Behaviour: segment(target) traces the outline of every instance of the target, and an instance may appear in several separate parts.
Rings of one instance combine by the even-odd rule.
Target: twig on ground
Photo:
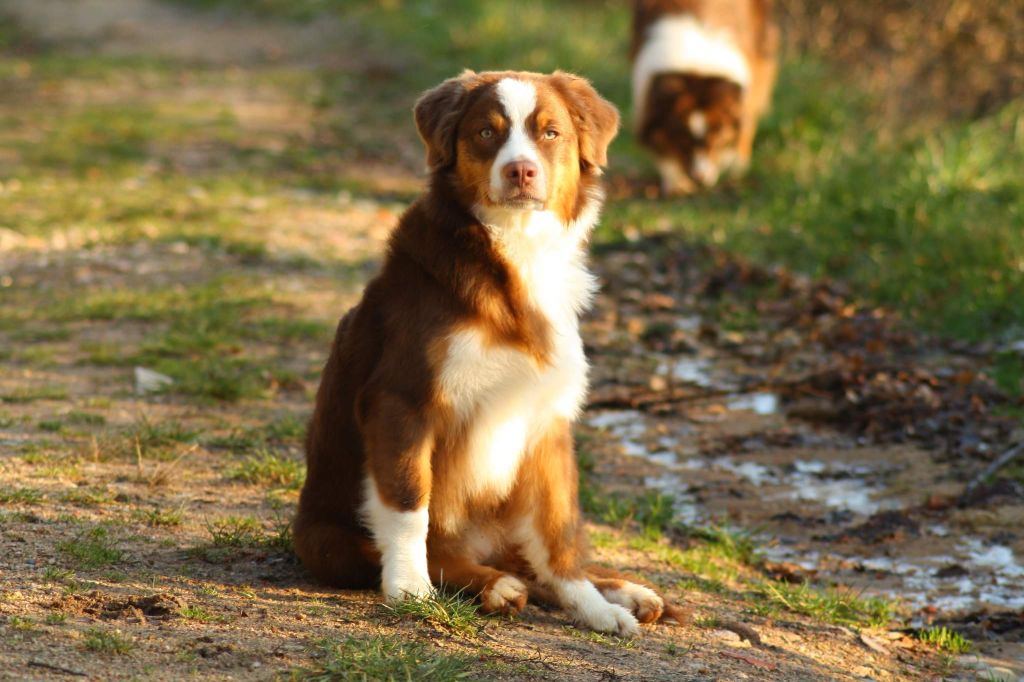
[[[26,664],[30,667],[42,668],[69,675],[81,677],[87,677],[86,673],[68,668],[36,660],[31,660]]]
[[[1006,466],[1012,461],[1024,453],[1024,441],[1011,447],[1007,450],[995,460],[979,474],[967,484],[960,498],[962,502],[967,499],[977,488],[998,471]]]

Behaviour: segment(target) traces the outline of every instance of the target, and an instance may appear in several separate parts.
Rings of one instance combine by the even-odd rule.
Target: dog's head
[[[618,110],[600,96],[586,80],[560,71],[550,75],[522,72],[466,72],[423,94],[414,109],[417,128],[426,146],[428,167],[435,176],[445,176],[464,205],[471,210],[552,211],[567,224],[577,218],[587,205],[589,189],[595,186],[607,158],[607,149],[619,126]]]
[[[742,87],[726,78],[677,73],[664,73],[656,76],[651,83],[646,118],[641,135],[643,141],[657,153],[664,191],[669,194],[692,191],[700,187],[712,187],[723,173],[735,168],[738,160],[737,149],[742,122]]]

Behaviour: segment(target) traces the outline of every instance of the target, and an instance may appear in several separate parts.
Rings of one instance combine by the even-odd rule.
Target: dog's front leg
[[[366,392],[360,399],[361,428],[366,450],[366,476],[362,509],[363,518],[381,555],[381,590],[389,601],[429,595],[432,588],[428,570],[426,546],[429,522],[428,508],[431,484],[430,458],[433,445],[432,431],[423,412],[403,398],[392,394]]]
[[[519,502],[521,516],[516,531],[516,540],[541,585],[551,591],[556,601],[571,614],[576,622],[597,631],[626,636],[635,635],[639,628],[637,619],[624,606],[608,602],[584,571],[586,544],[578,504],[578,474],[573,453],[571,429],[568,420],[558,420],[532,449],[524,466]]]

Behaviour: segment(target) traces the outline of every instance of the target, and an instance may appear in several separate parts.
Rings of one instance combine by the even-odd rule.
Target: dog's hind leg
[[[381,571],[380,556],[369,537],[356,530],[349,529],[341,525],[324,521],[307,522],[300,516],[294,525],[294,550],[302,562],[319,581],[332,586],[353,589],[371,589],[379,584]]]

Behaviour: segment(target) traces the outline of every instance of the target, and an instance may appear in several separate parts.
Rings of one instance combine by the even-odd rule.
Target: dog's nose
[[[506,180],[520,188],[524,188],[532,183],[536,177],[539,171],[538,167],[534,162],[526,160],[521,160],[508,163],[503,167],[503,175]]]

